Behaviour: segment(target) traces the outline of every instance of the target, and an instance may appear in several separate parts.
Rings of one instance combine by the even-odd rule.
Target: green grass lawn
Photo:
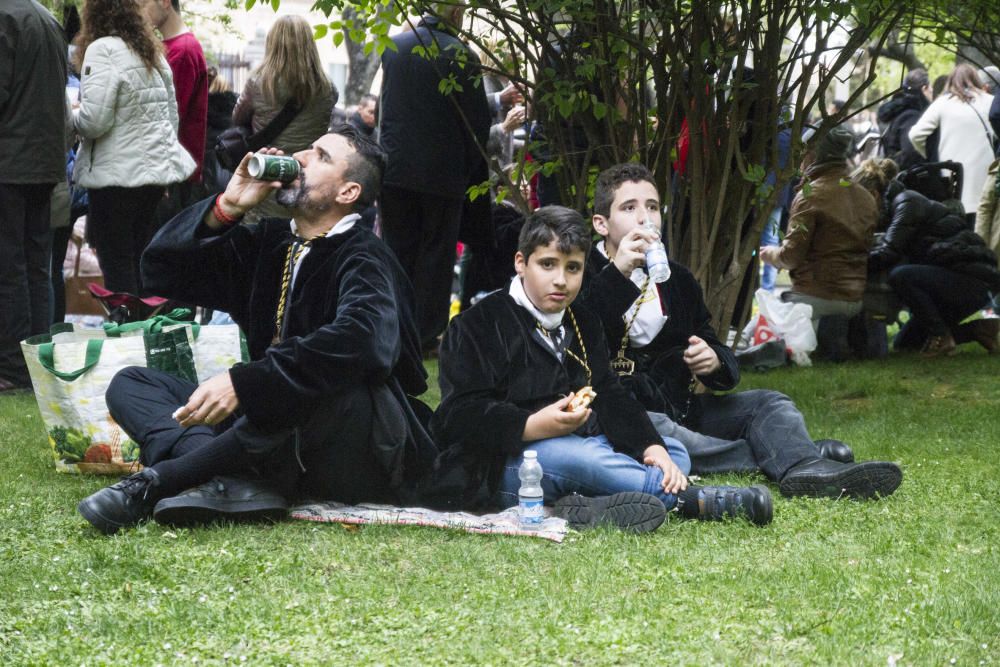
[[[574,535],[561,545],[525,538],[481,536],[418,528],[372,527],[357,530],[302,522],[171,531],[151,523],[111,538],[98,535],[75,511],[77,501],[112,480],[55,474],[34,398],[23,395],[0,400],[0,665],[139,664],[574,664],[990,665],[1000,662],[1000,359],[971,350],[957,357],[930,361],[900,356],[884,361],[785,370],[745,377],[741,388],[771,387],[791,394],[806,415],[813,435],[850,441],[859,457],[898,460],[906,472],[897,494],[879,503],[777,498],[772,526],[671,521],[651,535],[632,536],[605,529]]]

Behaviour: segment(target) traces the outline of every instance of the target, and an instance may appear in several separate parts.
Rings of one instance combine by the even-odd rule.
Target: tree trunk
[[[348,55],[348,75],[341,97],[344,107],[356,105],[365,94],[369,93],[375,76],[380,66],[380,59],[377,53],[372,49],[367,55],[364,50],[364,42],[356,42],[350,38],[350,30],[345,26],[343,31],[345,36],[344,42]],[[341,16],[345,22],[365,22],[365,17],[357,12],[354,6],[346,5]]]

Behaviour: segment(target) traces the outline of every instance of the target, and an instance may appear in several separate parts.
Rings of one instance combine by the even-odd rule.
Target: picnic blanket
[[[566,520],[553,516],[547,516],[538,530],[528,530],[520,527],[516,507],[494,514],[477,515],[464,512],[450,512],[436,511],[423,508],[408,508],[377,504],[363,504],[351,506],[335,502],[302,504],[291,509],[291,518],[324,523],[338,523],[352,525],[367,525],[371,524],[419,526],[460,530],[472,533],[527,536],[546,539],[559,543],[563,541],[569,529]]]

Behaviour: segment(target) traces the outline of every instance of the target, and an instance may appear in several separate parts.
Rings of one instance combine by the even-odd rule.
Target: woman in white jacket
[[[158,40],[141,12],[140,0],[86,0],[81,13],[82,25],[77,53],[81,82],[80,106],[74,113],[74,126],[83,140],[74,171],[75,182],[89,189],[88,236],[97,253],[107,289],[142,295],[139,267],[140,255],[154,232],[154,211],[167,185],[184,180],[194,172],[195,162],[177,140],[178,116],[171,71]]]
[[[987,175],[988,167],[994,159],[991,143],[993,132],[988,120],[992,97],[981,88],[976,70],[972,66],[963,63],[956,66],[947,79],[945,90],[923,113],[919,120],[910,129],[908,136],[915,149],[923,156],[927,155],[927,138],[940,127],[939,159],[960,162],[963,168],[962,203],[967,214],[975,214]]]

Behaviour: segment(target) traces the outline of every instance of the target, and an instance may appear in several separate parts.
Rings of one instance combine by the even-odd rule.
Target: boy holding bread
[[[624,389],[611,369],[601,322],[585,308],[572,305],[582,285],[585,263],[591,244],[589,231],[580,213],[557,205],[537,209],[523,225],[514,262],[516,273],[508,288],[492,293],[451,321],[440,350],[441,403],[431,424],[437,440],[466,470],[465,498],[478,497],[507,508],[517,503],[518,471],[524,450],[535,450],[544,472],[542,483],[546,503],[555,503],[555,512],[577,526],[607,523],[640,532],[656,529],[670,509],[685,517],[707,519],[740,516],[762,525],[771,520],[771,498],[766,488],[722,489],[689,486],[686,479],[691,460],[678,440],[660,437],[643,407]]]

